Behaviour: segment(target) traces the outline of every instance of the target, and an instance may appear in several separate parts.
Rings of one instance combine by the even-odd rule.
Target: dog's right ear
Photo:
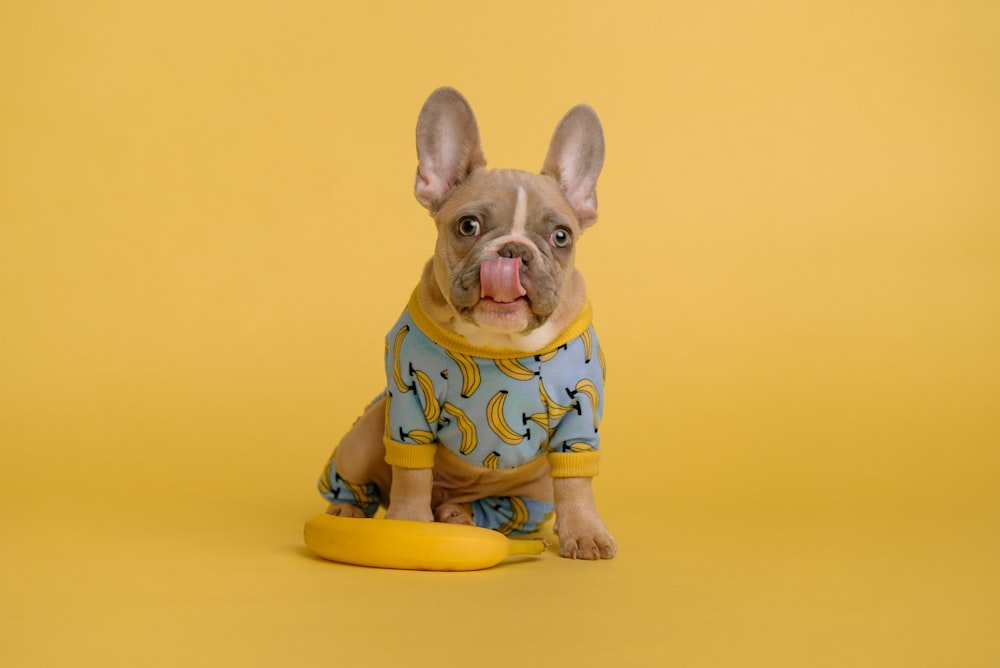
[[[458,91],[449,87],[442,87],[433,92],[426,101],[419,115],[416,131],[418,162],[415,186],[415,195],[418,201],[433,213],[439,209],[451,190],[463,180],[473,170],[486,164],[481,145],[478,127],[470,105]]]
[[[603,133],[597,114],[587,105],[578,105],[567,113],[556,128],[541,173],[554,177],[577,215],[583,229],[593,225],[597,217],[597,206],[596,183],[604,162],[605,148]]]

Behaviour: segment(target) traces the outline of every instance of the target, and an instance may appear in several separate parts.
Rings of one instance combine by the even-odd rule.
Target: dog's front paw
[[[609,559],[614,557],[617,550],[616,542],[600,518],[578,518],[570,517],[560,520],[557,515],[557,521],[554,530],[559,539],[561,557],[590,560]]]

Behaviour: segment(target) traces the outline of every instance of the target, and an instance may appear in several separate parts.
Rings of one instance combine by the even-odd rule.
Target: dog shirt
[[[431,468],[439,444],[472,465],[493,469],[513,468],[546,455],[554,477],[591,477],[597,474],[600,451],[599,425],[603,409],[604,359],[591,323],[592,313],[589,302],[575,320],[547,349],[531,352],[477,348],[463,338],[444,329],[422,311],[415,291],[407,308],[386,337],[385,354],[387,407],[385,437],[386,463],[407,468]]]

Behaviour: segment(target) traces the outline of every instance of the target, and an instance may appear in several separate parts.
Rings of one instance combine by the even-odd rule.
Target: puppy
[[[321,494],[330,502],[329,514],[369,517],[383,504],[388,518],[473,524],[512,534],[531,532],[553,513],[562,556],[586,559],[607,559],[615,556],[616,544],[597,511],[590,479],[597,473],[600,450],[599,425],[603,407],[604,360],[591,324],[591,311],[583,279],[574,266],[574,249],[583,231],[596,222],[596,184],[604,159],[604,136],[595,111],[583,105],[571,109],[555,129],[540,175],[505,169],[487,170],[475,117],[467,101],[454,89],[442,88],[430,94],[419,115],[416,132],[418,164],[414,195],[431,213],[437,228],[436,247],[404,312],[388,334],[385,345],[386,388],[338,444],[319,482]]]

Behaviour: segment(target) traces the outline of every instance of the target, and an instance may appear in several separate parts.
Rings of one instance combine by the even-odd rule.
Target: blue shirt
[[[442,329],[421,311],[416,295],[387,336],[385,360],[388,402],[385,439],[389,463],[415,468],[433,466],[433,453],[439,443],[471,465],[493,469],[512,468],[549,454],[554,476],[567,467],[564,475],[595,475],[600,445],[599,425],[603,411],[604,360],[591,322],[589,304],[568,329],[547,349],[530,353],[473,348],[463,338]]]

